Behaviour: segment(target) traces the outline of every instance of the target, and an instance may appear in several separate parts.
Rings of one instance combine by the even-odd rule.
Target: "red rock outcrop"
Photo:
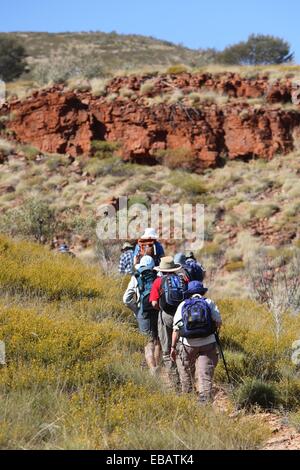
[[[14,132],[18,140],[25,143],[29,143],[45,152],[54,153],[69,153],[74,156],[87,152],[90,147],[90,143],[93,136],[93,118],[88,108],[88,105],[83,103],[73,92],[65,92],[57,87],[49,90],[35,93],[29,98],[22,102],[18,101],[10,103],[9,110],[13,118],[9,125],[9,129]]]
[[[89,93],[79,93],[66,91],[60,86],[38,92],[23,101],[15,101],[5,105],[0,113],[9,113],[13,117],[6,125],[14,134],[17,140],[34,145],[44,152],[66,153],[72,155],[89,154],[92,139],[119,141],[122,145],[122,155],[124,159],[152,163],[156,162],[155,153],[160,150],[179,148],[185,148],[194,155],[194,167],[199,169],[218,165],[221,156],[226,156],[231,159],[258,157],[270,159],[276,153],[285,153],[293,149],[295,136],[299,134],[300,124],[300,109],[288,111],[277,105],[272,104],[261,107],[252,107],[245,99],[263,96],[269,103],[291,101],[292,86],[291,82],[270,84],[266,77],[258,79],[243,79],[233,73],[222,76],[181,74],[172,76],[117,77],[108,84],[105,97],[95,98]],[[145,93],[141,93],[141,87],[150,77],[152,85],[146,94],[154,96],[179,88],[187,97],[190,91],[210,90],[230,96],[229,102],[221,106],[217,104],[203,104],[196,109],[183,101],[173,104],[162,103],[149,105]],[[108,98],[113,93],[118,94],[123,87],[131,89],[136,95],[129,99],[119,95],[112,100]]]

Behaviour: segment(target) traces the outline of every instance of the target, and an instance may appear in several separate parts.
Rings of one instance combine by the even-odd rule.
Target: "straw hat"
[[[125,242],[122,247],[121,250],[123,251],[127,249],[132,249],[134,248],[131,243],[127,242]]]
[[[165,257],[162,257],[159,266],[154,268],[154,270],[162,272],[175,272],[180,270],[182,266],[180,265],[182,264],[175,263],[173,257],[169,256]]]

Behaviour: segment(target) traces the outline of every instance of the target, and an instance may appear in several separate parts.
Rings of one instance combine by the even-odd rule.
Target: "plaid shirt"
[[[126,273],[132,274],[133,272],[133,250],[127,250],[121,254],[119,264],[119,272],[123,274],[128,274]]]

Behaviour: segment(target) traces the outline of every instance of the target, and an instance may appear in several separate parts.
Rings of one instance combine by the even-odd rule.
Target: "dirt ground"
[[[259,414],[270,428],[272,435],[260,450],[300,450],[300,434],[293,427],[288,424],[288,420],[282,415],[269,412],[263,412]],[[221,388],[217,388],[213,405],[219,409],[222,410],[230,411],[233,417],[239,413],[232,410],[232,405],[229,401],[225,390]]]

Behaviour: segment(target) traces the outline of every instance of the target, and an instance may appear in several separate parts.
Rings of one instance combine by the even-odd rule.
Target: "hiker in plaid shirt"
[[[123,245],[122,249],[122,253],[120,257],[119,266],[119,273],[122,274],[133,274],[133,246],[129,243],[127,242]]]

